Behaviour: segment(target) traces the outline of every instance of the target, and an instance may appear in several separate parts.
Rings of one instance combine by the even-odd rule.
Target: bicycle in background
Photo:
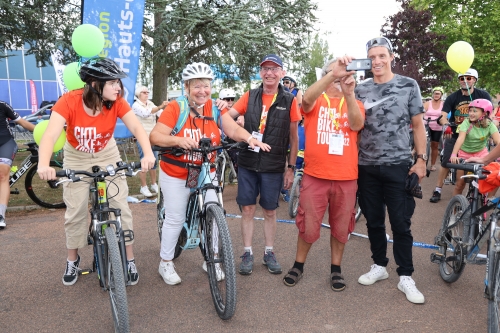
[[[58,187],[61,183],[84,181],[90,183],[90,209],[91,219],[89,229],[88,244],[93,246],[94,259],[92,269],[81,270],[79,274],[88,274],[96,271],[99,283],[103,290],[108,292],[114,325],[115,332],[125,333],[130,331],[129,322],[128,304],[126,290],[126,286],[130,283],[129,278],[125,246],[125,242],[134,240],[134,234],[132,230],[123,230],[121,224],[121,210],[109,207],[107,192],[107,182],[112,183],[114,178],[125,176],[132,177],[140,171],[133,171],[141,167],[140,161],[130,163],[118,162],[116,169],[111,165],[106,166],[106,170],[101,170],[99,166],[92,167],[92,172],[69,170],[61,170],[56,172],[56,177],[68,177],[58,181],[49,181],[52,187]],[[106,180],[106,176],[112,178]],[[126,172],[119,172],[126,169]]]
[[[199,153],[202,157],[202,163],[196,187],[192,189],[188,201],[185,221],[175,248],[174,259],[178,257],[185,250],[200,247],[203,256],[206,263],[210,289],[216,311],[220,318],[224,320],[230,319],[234,314],[236,306],[236,276],[232,243],[223,207],[222,194],[223,190],[219,180],[215,186],[210,176],[210,169],[211,165],[209,155],[212,152],[222,149],[228,149],[239,144],[224,144],[220,146],[211,146],[211,138],[202,138],[199,144],[200,148],[188,150],[176,147],[162,147],[154,146],[152,150],[156,150],[163,154],[169,154],[180,156],[186,153]],[[157,207],[157,226],[161,243],[162,228],[165,215],[163,199],[163,195],[160,190]],[[205,202],[205,195],[208,190],[214,190],[219,202]],[[217,273],[219,269],[224,273],[224,279],[217,279]],[[222,171],[216,170],[216,174]]]
[[[38,145],[34,142],[30,142],[26,144],[29,148],[24,148],[18,149],[18,152],[24,152],[29,151],[30,155],[26,157],[16,171],[12,172],[9,183],[11,189],[9,194],[20,194],[19,190],[16,188],[12,189],[13,185],[20,180],[20,178],[26,173],[25,182],[25,190],[29,197],[37,204],[46,208],[65,208],[66,206],[63,200],[62,188],[52,189],[48,181],[41,180],[37,173],[38,155]],[[56,171],[62,169],[62,162],[58,161],[58,153],[55,153],[55,159],[50,161],[50,167],[56,168]]]

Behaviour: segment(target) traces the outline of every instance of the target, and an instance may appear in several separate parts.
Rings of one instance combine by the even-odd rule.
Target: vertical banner
[[[136,81],[139,67],[140,46],[142,38],[142,33],[144,12],[145,0],[84,0],[83,23],[93,24],[98,27],[103,32],[105,39],[104,47],[99,56],[113,59],[122,69],[129,76],[122,80],[125,90],[125,97],[131,106],[133,104]]]
[[[65,66],[59,59],[62,59],[62,53],[59,49],[54,52],[52,52],[51,57],[52,62],[56,75],[56,77],[60,92],[61,93],[57,95],[61,95],[67,92],[68,92],[68,90],[65,85],[63,79],[63,74]]]
[[[31,108],[32,114],[36,112],[38,109],[38,105],[36,93],[36,88],[33,80],[29,80],[30,84],[30,89],[31,99],[30,97],[31,104]]]
[[[92,24],[98,27],[104,35],[105,39],[104,47],[99,56],[113,59],[122,69],[129,76],[122,80],[124,87],[124,96],[131,106],[134,101],[135,86],[139,67],[140,46],[142,38],[142,34],[145,0],[84,0],[82,23]],[[132,133],[127,129],[121,120],[118,120],[115,132],[115,137],[132,137]]]

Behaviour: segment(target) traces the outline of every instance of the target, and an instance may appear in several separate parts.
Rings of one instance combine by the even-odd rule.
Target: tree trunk
[[[165,64],[161,61],[162,57],[155,57],[153,54],[153,101],[156,105],[160,105],[163,101],[167,100],[168,88],[168,70]],[[163,20],[162,16],[164,12],[157,12],[154,14],[155,30],[161,24]],[[154,52],[161,52],[163,46],[154,44]],[[156,5],[161,6],[161,3]],[[156,41],[153,42],[156,43]]]

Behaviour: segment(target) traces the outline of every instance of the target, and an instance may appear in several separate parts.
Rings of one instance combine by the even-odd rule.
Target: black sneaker
[[[5,221],[4,216],[0,215],[0,229],[4,229],[6,226],[6,225]]]
[[[77,261],[73,262],[67,261],[67,265],[65,273],[62,280],[63,280],[63,284],[67,286],[75,284],[77,280],[80,269],[79,268],[80,260],[80,256],[78,255]]]
[[[441,193],[437,191],[435,191],[434,190],[433,195],[430,199],[430,202],[434,203],[438,203],[436,202],[440,201],[441,195]]]
[[[135,264],[135,260],[134,259],[130,261],[127,261],[128,269],[128,280],[130,284],[131,285],[135,285],[137,284],[139,279],[139,275]]]

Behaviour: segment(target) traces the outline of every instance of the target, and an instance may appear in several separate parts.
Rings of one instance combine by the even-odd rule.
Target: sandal
[[[430,169],[430,171],[436,171],[436,166],[434,165],[432,165]]]
[[[345,281],[343,276],[342,275],[342,274],[335,272],[334,272],[330,274],[330,285],[333,291],[339,292],[344,290],[346,287]]]
[[[298,281],[302,278],[303,274],[299,269],[295,268],[291,268],[288,272],[283,279],[283,283],[287,286],[291,287],[295,286]],[[285,280],[287,279],[289,279],[293,280],[293,283],[289,283]]]

